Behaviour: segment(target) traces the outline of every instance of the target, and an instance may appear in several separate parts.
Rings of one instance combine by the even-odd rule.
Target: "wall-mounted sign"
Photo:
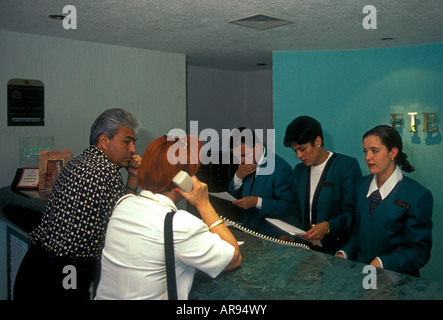
[[[437,132],[438,128],[436,118],[437,120],[437,114],[433,112],[423,112],[423,127],[422,132],[426,132],[430,133]],[[407,112],[410,117],[410,132],[417,132],[417,120],[418,112]],[[392,113],[391,116],[392,127],[396,127],[397,125],[402,126],[403,114],[401,113]]]
[[[8,80],[7,89],[7,102],[8,100],[7,112],[8,126],[44,126],[44,85],[42,81],[37,80],[15,79]]]

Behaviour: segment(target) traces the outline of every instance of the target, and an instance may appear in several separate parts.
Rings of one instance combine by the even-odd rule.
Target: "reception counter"
[[[363,273],[364,264],[339,258],[311,250],[291,247],[261,239],[240,231],[232,230],[237,240],[244,243],[240,245],[243,261],[241,267],[235,270],[225,272],[214,279],[198,271],[188,299],[221,300],[294,300],[304,299],[323,300],[371,300],[375,299],[394,300],[408,300],[421,299],[426,300],[443,299],[443,284],[382,269],[376,269],[375,275],[371,272]],[[364,282],[372,286],[376,285],[376,289],[366,289],[362,286]],[[372,276],[375,281],[369,281]]]
[[[189,298],[191,300],[294,300],[302,299],[325,300],[339,299],[344,300],[387,299],[405,300],[415,299],[426,300],[443,299],[443,284],[393,272],[381,269],[376,269],[376,274],[371,273],[363,273],[364,264],[338,258],[311,250],[290,246],[265,240],[230,227],[237,240],[241,243],[240,248],[243,260],[240,268],[223,273],[214,279],[199,271],[196,274]],[[0,232],[0,243],[2,247],[0,254],[6,255],[6,228],[13,228],[26,237],[26,233],[3,215],[3,208],[9,204],[22,206],[39,212],[43,211],[45,202],[38,199],[30,199],[11,191],[10,187],[0,188]],[[3,255],[0,259],[2,264],[1,271],[2,296],[5,297],[6,285],[6,260]],[[376,285],[376,289],[365,289],[362,283],[369,283],[373,286]]]

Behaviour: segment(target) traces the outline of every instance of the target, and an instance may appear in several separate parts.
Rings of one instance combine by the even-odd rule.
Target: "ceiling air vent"
[[[279,18],[264,14],[258,13],[245,17],[228,21],[228,23],[231,23],[239,25],[257,29],[262,30],[273,28],[293,23],[293,22]]]

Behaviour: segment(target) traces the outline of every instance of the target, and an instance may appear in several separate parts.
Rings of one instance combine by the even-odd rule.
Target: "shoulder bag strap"
[[[178,300],[177,291],[175,265],[174,249],[173,236],[172,222],[175,211],[170,211],[172,212],[167,213],[164,224],[164,232],[165,254],[167,282],[168,300]]]

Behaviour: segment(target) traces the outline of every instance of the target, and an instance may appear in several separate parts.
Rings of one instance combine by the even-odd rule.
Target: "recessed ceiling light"
[[[51,19],[56,20],[62,20],[66,17],[63,15],[55,14],[57,15],[51,15],[47,16]]]

